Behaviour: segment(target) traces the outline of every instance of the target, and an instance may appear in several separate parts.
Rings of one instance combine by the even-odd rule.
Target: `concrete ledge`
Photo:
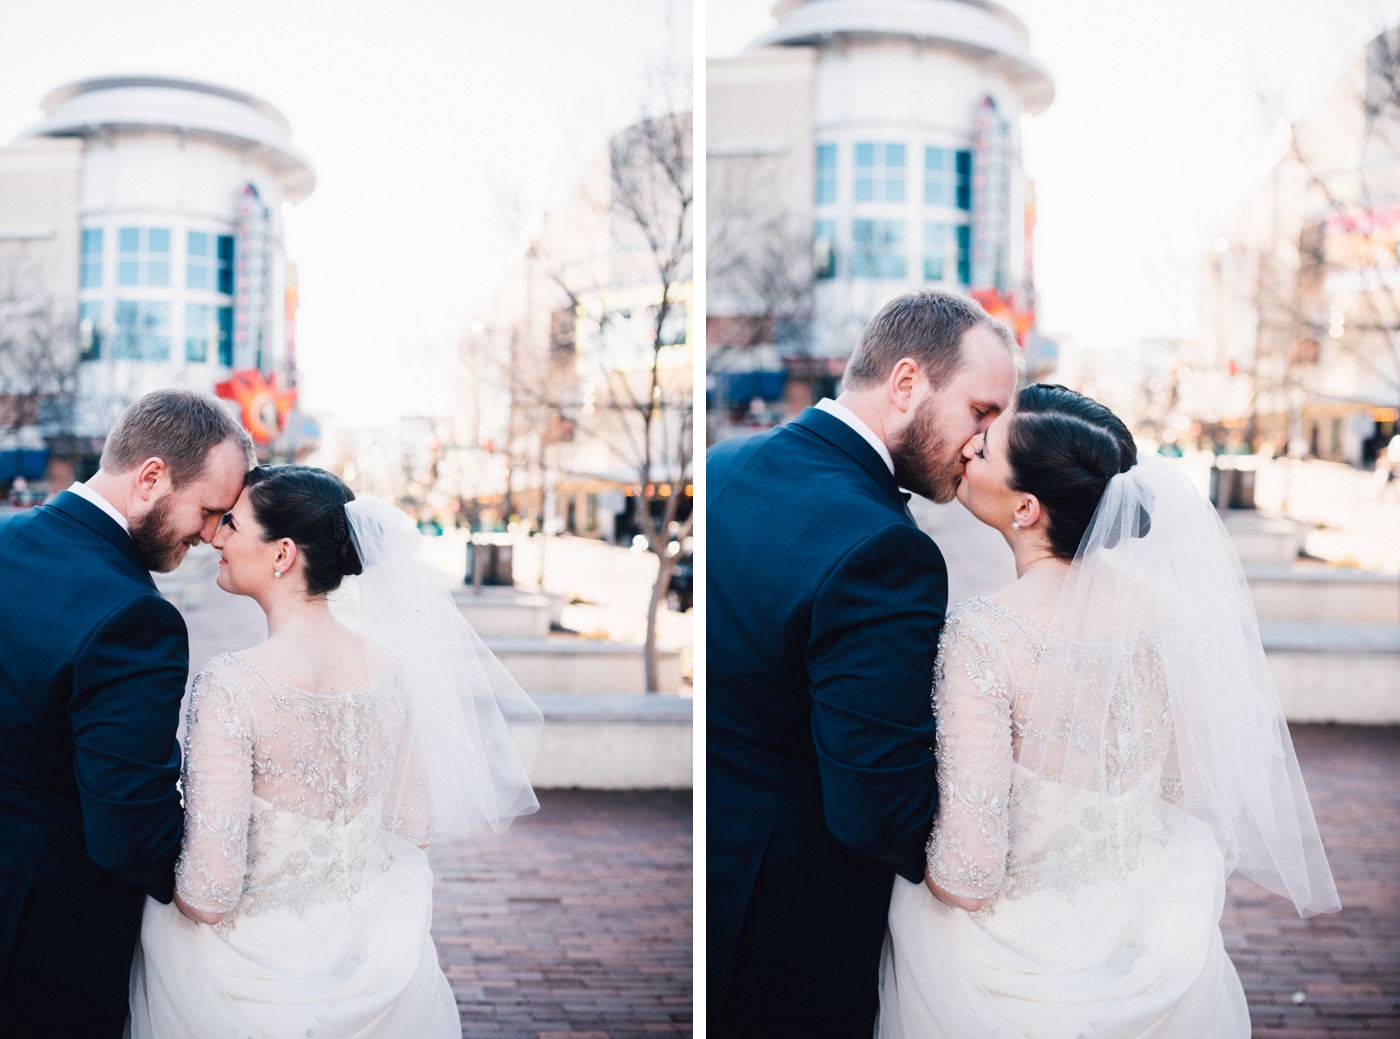
[[[1326,625],[1391,625],[1400,628],[1400,578],[1392,574],[1323,565],[1282,565],[1250,564],[1243,567],[1258,616],[1263,620],[1285,622],[1308,622]]]
[[[1274,622],[1259,625],[1267,660],[1287,720],[1295,722],[1330,722],[1390,725],[1400,723],[1400,629],[1392,625],[1313,624]]]
[[[499,638],[486,640],[488,646],[522,687],[531,694],[566,692],[642,695],[646,692],[643,646],[569,638],[544,640]],[[676,694],[680,686],[681,668],[679,651],[661,648],[658,653],[660,693]]]
[[[546,639],[550,632],[552,605],[549,596],[519,591],[513,588],[483,586],[478,594],[470,585],[454,588],[452,595],[455,604],[471,626],[483,639],[512,638]]]
[[[1224,510],[1221,517],[1242,562],[1246,564],[1286,564],[1296,561],[1303,547],[1308,529],[1306,525],[1291,519],[1263,516],[1252,510]]]
[[[693,699],[662,695],[650,696],[561,693],[542,693],[531,696],[545,716],[540,748],[530,779],[536,788],[637,789],[690,789],[693,781]]]

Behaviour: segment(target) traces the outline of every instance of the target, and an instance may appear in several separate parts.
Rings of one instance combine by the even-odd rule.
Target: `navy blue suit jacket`
[[[876,451],[846,424],[819,409],[808,409],[786,427],[716,445],[707,458],[707,974],[709,1023],[714,1036],[870,1036],[877,1003],[878,965],[894,874],[919,882],[924,872],[924,847],[936,810],[932,671],[947,598],[946,568],[937,546],[914,524],[892,475]]]
[[[146,894],[169,903],[183,820],[176,784],[181,764],[176,732],[188,668],[188,638],[181,614],[159,595],[128,534],[100,508],[66,491],[51,503],[13,517],[0,527],[0,1036],[120,1037],[126,1016],[128,979]]]

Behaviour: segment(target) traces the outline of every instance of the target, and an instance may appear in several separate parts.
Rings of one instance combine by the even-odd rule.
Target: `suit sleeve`
[[[181,766],[176,734],[188,665],[188,642],[184,622],[176,608],[152,593],[131,600],[106,617],[76,656],[69,713],[75,748],[74,766],[87,851],[99,866],[167,904],[172,898],[174,865],[181,841],[182,815],[176,783]]]
[[[815,596],[807,661],[813,701],[812,731],[819,764],[825,820],[834,835],[848,847],[890,865],[912,883],[923,880],[924,847],[937,804],[931,688],[936,647],[947,599],[946,569],[938,549],[928,537],[910,524],[896,523],[875,532],[848,554],[825,580]]]

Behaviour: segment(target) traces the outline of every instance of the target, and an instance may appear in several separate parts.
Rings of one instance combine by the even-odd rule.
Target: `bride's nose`
[[[966,461],[974,457],[982,439],[985,434],[976,434],[965,443],[962,451],[962,455]]]

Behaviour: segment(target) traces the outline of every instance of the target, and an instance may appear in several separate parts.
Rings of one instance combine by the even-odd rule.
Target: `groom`
[[[216,399],[184,390],[149,393],[125,411],[106,439],[98,474],[0,526],[0,901],[0,1036],[119,1039],[126,1021],[128,980],[146,895],[170,902],[183,814],[175,785],[181,767],[175,732],[188,669],[187,633],[181,614],[159,595],[148,571],[174,571],[193,544],[209,541],[236,500],[254,456],[248,435]]]
[[[838,401],[824,400],[782,428],[716,445],[708,455],[707,670],[708,1011],[711,1036],[869,1037],[877,1008],[879,961],[893,876],[923,881],[924,851],[937,804],[930,677],[947,598],[946,570],[939,549],[913,522],[900,486],[942,503],[952,499],[962,473],[961,446],[1010,405],[1020,355],[1009,333],[971,300],[947,293],[926,292],[894,299],[869,323],[848,365]]]

